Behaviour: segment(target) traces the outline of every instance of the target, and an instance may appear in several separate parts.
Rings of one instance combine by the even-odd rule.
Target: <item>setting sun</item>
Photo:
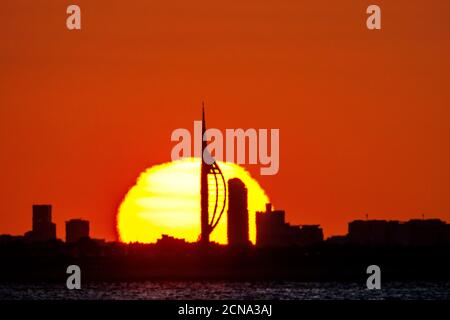
[[[127,243],[132,242],[152,243],[160,238],[163,233],[192,242],[197,241],[200,234],[200,158],[190,158],[154,166],[141,173],[136,183],[127,193],[119,209],[117,219],[117,226],[120,240]],[[253,177],[243,168],[237,164],[222,162],[218,162],[226,181],[232,178],[239,178],[244,182],[248,190],[249,230],[250,239],[254,244],[256,235],[255,226],[255,212],[264,210],[265,205],[269,200],[263,189]],[[226,227],[227,221],[226,213],[228,208],[226,207],[220,222],[212,233],[211,240],[223,244],[227,243]]]

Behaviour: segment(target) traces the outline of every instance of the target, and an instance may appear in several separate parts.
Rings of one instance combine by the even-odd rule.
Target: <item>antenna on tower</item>
[[[203,100],[202,102],[202,132],[203,134],[206,129],[205,116],[205,104]]]

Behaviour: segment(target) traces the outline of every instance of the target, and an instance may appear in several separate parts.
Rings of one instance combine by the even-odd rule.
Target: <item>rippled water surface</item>
[[[368,290],[362,285],[358,283],[312,283],[290,282],[178,282],[159,281],[155,282],[123,282],[93,283],[87,284],[80,290],[67,290],[65,285],[55,284],[0,284],[0,299],[263,299],[301,300],[330,299],[439,299],[450,300],[450,283],[430,283],[426,282],[408,283],[387,283],[383,285],[381,290]]]

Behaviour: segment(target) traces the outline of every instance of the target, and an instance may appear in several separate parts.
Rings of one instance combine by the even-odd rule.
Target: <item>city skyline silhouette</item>
[[[114,219],[124,196],[144,170],[170,160],[170,133],[177,128],[191,128],[192,120],[200,120],[199,101],[208,101],[208,121],[216,128],[281,128],[281,168],[276,176],[260,176],[259,166],[245,166],[267,192],[273,204],[286,210],[288,220],[294,224],[321,224],[326,236],[345,234],[347,221],[363,218],[405,220],[427,216],[450,221],[450,176],[449,125],[448,57],[449,53],[447,7],[442,1],[433,1],[425,12],[417,0],[404,5],[386,2],[382,8],[390,18],[381,32],[367,30],[365,6],[352,3],[288,3],[281,5],[274,1],[254,4],[253,10],[243,3],[222,4],[204,1],[188,4],[176,2],[174,11],[165,3],[152,4],[137,0],[138,9],[126,5],[120,12],[103,0],[82,6],[87,19],[81,31],[68,31],[65,25],[65,6],[49,0],[30,5],[30,10],[23,10],[11,1],[4,7],[2,19],[1,70],[0,165],[4,172],[0,186],[0,233],[22,234],[30,229],[29,208],[33,203],[51,203],[58,213],[54,220],[59,226],[74,216],[91,221],[93,233],[110,241],[119,239]],[[57,236],[63,238],[63,230],[59,227]],[[412,23],[410,17],[421,17]]]
[[[200,140],[201,147],[200,178],[199,198],[200,202],[200,233],[198,237],[198,242],[205,246],[209,245],[211,234],[219,223],[224,212],[227,207],[227,242],[231,247],[252,245],[249,238],[249,216],[246,184],[238,178],[234,178],[226,180],[219,165],[209,151],[206,136],[206,130],[205,105],[202,101],[202,128]],[[439,219],[426,219],[422,214],[422,220],[411,219],[407,222],[379,220],[369,220],[366,213],[366,221],[355,220],[348,223],[348,233],[344,235],[333,235],[327,238],[339,242],[382,245],[395,244],[443,244],[450,243],[450,226]],[[272,203],[265,203],[265,211],[250,212],[255,215],[256,237],[255,246],[267,246],[314,245],[324,241],[324,233],[319,224],[292,226],[285,220],[285,210],[272,211]],[[56,240],[56,225],[52,221],[52,205],[33,205],[33,211],[32,230],[24,234],[24,239],[31,242]],[[71,243],[76,242],[83,238],[89,238],[89,221],[81,219],[66,220],[66,242]],[[160,233],[161,239],[175,238],[166,233]],[[412,227],[406,228],[411,225],[415,225],[415,233]],[[146,232],[150,233],[155,232],[149,228]],[[167,220],[172,219],[168,215]]]

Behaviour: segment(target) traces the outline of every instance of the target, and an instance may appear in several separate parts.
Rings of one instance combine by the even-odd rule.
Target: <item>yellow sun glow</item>
[[[160,238],[163,233],[192,242],[197,241],[200,234],[200,158],[188,158],[154,166],[141,173],[136,184],[129,190],[119,208],[117,218],[117,226],[120,240],[127,243],[131,242],[152,243]],[[218,162],[226,181],[232,178],[238,178],[242,180],[248,189],[249,231],[250,240],[255,243],[256,232],[255,221],[255,211],[264,211],[265,203],[270,202],[264,191],[255,179],[243,168],[237,164],[222,162]],[[223,244],[227,244],[227,237],[226,233],[227,227],[226,207],[221,220],[211,235],[211,240]]]

